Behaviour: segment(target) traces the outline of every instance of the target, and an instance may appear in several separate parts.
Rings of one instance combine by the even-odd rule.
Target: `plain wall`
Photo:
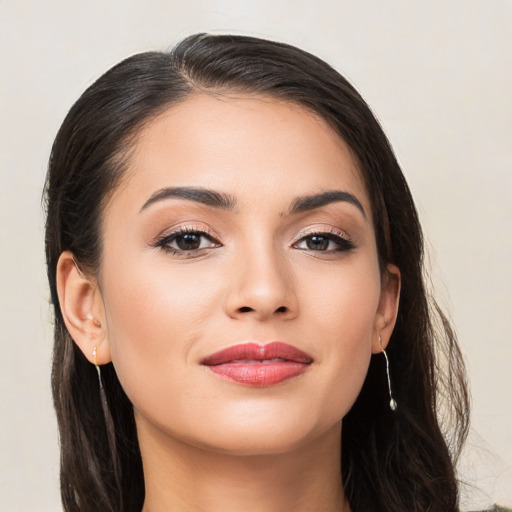
[[[43,251],[43,215],[40,201],[47,160],[53,138],[68,109],[88,85],[114,63],[135,52],[168,47],[190,33],[203,31],[247,33],[292,43],[323,57],[352,81],[376,112],[393,144],[417,202],[429,244],[432,271],[439,298],[450,313],[468,362],[473,398],[472,434],[461,465],[461,475],[473,485],[465,489],[465,507],[479,508],[496,501],[512,507],[512,339],[510,321],[512,306],[512,101],[512,2],[508,0],[401,0],[273,1],[193,0],[182,1],[88,0],[0,0],[0,352],[0,493],[2,510],[36,512],[61,511],[58,487],[58,441],[49,385],[52,337]]]

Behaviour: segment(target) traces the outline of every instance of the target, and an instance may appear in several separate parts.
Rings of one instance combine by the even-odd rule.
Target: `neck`
[[[309,444],[285,453],[243,456],[221,453],[200,448],[172,439],[160,432],[155,432],[149,425],[138,423],[139,440],[144,468],[146,495],[143,512],[161,512],[169,510],[180,512],[238,512],[242,510],[249,512],[273,512],[277,510],[292,510],[296,512],[349,512],[349,507],[345,500],[341,481],[340,438],[341,426],[337,426]]]

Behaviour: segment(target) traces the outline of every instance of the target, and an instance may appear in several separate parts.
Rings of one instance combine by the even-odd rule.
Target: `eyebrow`
[[[179,198],[200,203],[212,207],[228,211],[234,211],[237,205],[236,198],[228,194],[201,187],[167,187],[157,191],[145,202],[140,211],[144,210],[154,203],[170,198]],[[359,200],[352,194],[348,192],[339,190],[330,190],[316,194],[303,196],[295,198],[287,212],[281,212],[280,216],[286,216],[311,210],[339,201],[350,203],[359,209],[365,219],[367,218],[363,207]]]
[[[299,197],[294,200],[291,207],[287,213],[289,215],[314,209],[319,208],[338,201],[347,202],[353,205],[359,209],[365,219],[367,218],[365,211],[360,201],[352,194],[348,192],[339,190],[330,190],[321,193]]]
[[[230,211],[234,210],[236,205],[236,199],[231,195],[200,187],[167,187],[157,191],[145,202],[140,211],[142,211],[154,203],[163,200],[174,197],[201,203],[212,207]]]

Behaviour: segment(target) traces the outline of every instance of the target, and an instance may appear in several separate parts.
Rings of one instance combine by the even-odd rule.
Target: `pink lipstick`
[[[305,372],[313,361],[309,355],[293,346],[280,342],[272,342],[262,346],[251,342],[232,346],[212,354],[202,360],[201,364],[220,377],[225,379],[252,386],[261,387],[270,386],[299,375]]]

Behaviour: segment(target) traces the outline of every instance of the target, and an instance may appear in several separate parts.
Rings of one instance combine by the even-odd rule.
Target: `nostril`
[[[246,306],[239,308],[239,312],[244,313],[254,311],[254,309],[250,307]],[[288,312],[288,308],[286,306],[282,306],[275,310],[275,313],[284,313]]]

